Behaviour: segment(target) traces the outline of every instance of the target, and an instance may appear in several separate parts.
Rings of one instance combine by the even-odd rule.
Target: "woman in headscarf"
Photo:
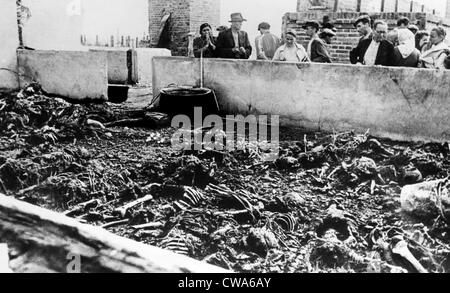
[[[429,32],[425,30],[420,30],[416,35],[416,48],[422,53],[430,49],[432,47],[430,46],[429,45]]]
[[[275,53],[273,60],[274,61],[298,62],[309,62],[310,60],[307,53],[305,48],[300,44],[296,43],[296,34],[292,31],[288,31],[285,36],[285,44],[279,47]]]
[[[397,30],[398,38],[399,45],[394,49],[394,58],[393,65],[401,67],[418,67],[420,55],[420,51],[416,49],[415,44],[415,37],[413,33],[409,30],[405,29]]]
[[[201,56],[202,51],[203,53],[203,57],[206,58],[215,58],[216,56],[216,39],[213,35],[211,26],[207,23],[205,23],[201,25],[200,30],[200,34],[201,36],[195,39],[194,40],[194,45],[193,43],[194,51],[194,55],[196,58],[200,58]]]
[[[430,34],[430,38],[431,48],[423,53],[420,58],[420,64],[419,62],[420,67],[434,69],[445,69],[445,61],[450,52],[449,47],[445,44],[446,32],[442,27],[433,28]]]

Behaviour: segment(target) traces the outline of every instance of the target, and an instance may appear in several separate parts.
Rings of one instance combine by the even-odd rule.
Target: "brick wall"
[[[212,27],[214,32],[219,25],[220,27],[220,0],[191,0],[190,11],[191,18],[190,25],[190,31],[199,34],[199,29],[201,24],[205,23],[209,23]]]
[[[151,46],[154,47],[157,45],[161,19],[166,13],[172,13],[172,20],[170,30],[172,40],[169,48],[174,56],[187,56],[188,50],[188,35],[190,32],[199,33],[199,28],[202,23],[209,22],[214,28],[219,25],[220,17],[220,0],[149,0],[149,31]]]

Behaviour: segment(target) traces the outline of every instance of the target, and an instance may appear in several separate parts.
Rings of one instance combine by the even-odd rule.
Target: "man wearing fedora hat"
[[[247,20],[243,18],[241,13],[232,13],[230,22],[231,24],[231,28],[219,34],[217,42],[217,50],[219,58],[238,59],[247,59],[251,56],[252,50],[247,32],[241,30],[242,23]]]

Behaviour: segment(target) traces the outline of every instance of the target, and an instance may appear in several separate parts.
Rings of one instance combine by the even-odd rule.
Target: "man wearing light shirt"
[[[354,57],[356,62],[354,63],[361,65],[366,65],[370,66],[372,65],[391,66],[393,62],[394,58],[394,45],[385,39],[388,32],[388,25],[383,21],[376,21],[374,25],[373,38],[371,39],[362,40],[356,49],[357,53]]]

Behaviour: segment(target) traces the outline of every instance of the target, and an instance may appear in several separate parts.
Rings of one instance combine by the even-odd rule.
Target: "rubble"
[[[74,105],[62,100],[46,97],[35,85],[18,93],[0,96],[0,191],[25,201],[63,213],[82,222],[106,228],[111,232],[144,243],[163,248],[238,272],[285,273],[314,272],[450,272],[449,205],[447,184],[450,168],[448,144],[423,144],[394,142],[371,137],[369,133],[313,133],[302,130],[281,129],[280,158],[273,162],[263,161],[261,150],[251,146],[235,151],[182,151],[171,148],[171,139],[174,129],[163,127],[164,115],[146,113],[145,110],[125,109],[108,104],[96,105]]]

